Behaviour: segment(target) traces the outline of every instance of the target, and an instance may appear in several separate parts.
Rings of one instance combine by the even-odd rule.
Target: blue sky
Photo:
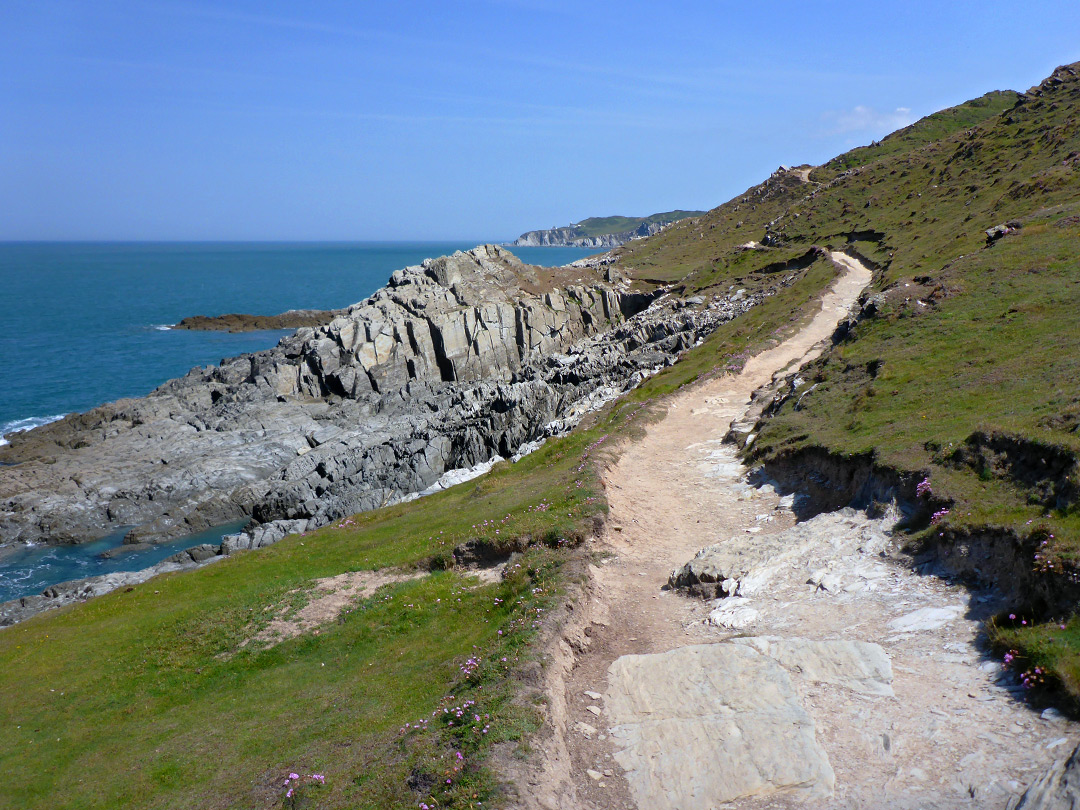
[[[748,2],[600,3],[511,0],[352,2],[85,2],[0,0],[0,239],[499,239],[592,216],[715,206],[762,179],[780,163],[820,162],[933,111],[994,89],[1028,89],[1061,63],[1080,60],[1080,3],[905,2],[901,3]]]

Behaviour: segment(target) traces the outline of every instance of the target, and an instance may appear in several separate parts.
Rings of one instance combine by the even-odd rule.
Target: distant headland
[[[635,239],[654,235],[669,225],[677,221],[702,215],[707,212],[694,210],[675,210],[644,217],[611,216],[607,217],[592,217],[570,225],[543,230],[528,231],[519,236],[510,246],[566,246],[608,248],[616,247]]]

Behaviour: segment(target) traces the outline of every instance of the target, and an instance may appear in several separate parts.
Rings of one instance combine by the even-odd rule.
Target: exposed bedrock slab
[[[884,549],[889,539],[880,525],[859,520],[850,509],[821,514],[777,534],[741,534],[702,549],[685,565],[671,572],[667,586],[710,598],[735,596],[750,597],[762,592],[779,572],[807,557],[811,552],[821,559],[829,559],[858,550],[866,554]],[[828,590],[835,578],[822,582],[828,576],[827,569],[822,569],[818,584]]]
[[[762,637],[733,638],[732,643],[747,645],[775,660],[787,670],[813,682],[833,684],[862,694],[893,697],[891,660],[882,647],[874,643],[846,640],[817,640],[802,638]]]
[[[961,605],[941,607],[925,607],[889,621],[889,629],[896,633],[921,632],[936,630],[952,622],[963,615],[965,608]]]
[[[723,643],[682,647],[663,654],[622,656],[610,666],[607,709],[613,739],[621,748],[615,759],[624,769],[633,797],[640,808],[710,808],[738,798],[783,793],[797,800],[810,800],[831,795],[835,778],[826,753],[817,742],[813,720],[800,703],[790,675],[777,661],[748,644]]]

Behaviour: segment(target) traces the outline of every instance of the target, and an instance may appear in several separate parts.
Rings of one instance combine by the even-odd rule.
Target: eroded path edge
[[[607,536],[598,540],[599,563],[591,567],[587,594],[552,653],[547,669],[550,720],[554,728],[534,769],[519,780],[521,806],[550,808],[787,807],[811,800],[814,807],[1005,806],[1055,755],[1076,745],[1071,724],[1046,723],[1013,697],[996,664],[979,655],[978,621],[996,606],[994,593],[974,594],[936,579],[917,576],[895,559],[888,523],[844,510],[796,525],[790,498],[747,484],[745,469],[723,437],[749,406],[752,392],[816,357],[872,277],[857,259],[834,252],[840,274],[813,320],[789,340],[750,359],[741,373],[696,385],[671,397],[666,417],[623,453],[606,475],[611,511]],[[662,589],[671,574],[709,545],[744,579],[731,585],[734,597],[710,602]],[[743,677],[717,677],[743,668]]]

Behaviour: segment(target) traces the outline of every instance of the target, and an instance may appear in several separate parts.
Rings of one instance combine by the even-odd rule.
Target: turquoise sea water
[[[199,365],[215,364],[224,358],[272,347],[285,332],[224,333],[168,330],[168,326],[187,316],[231,313],[272,314],[299,308],[333,309],[360,301],[384,284],[393,271],[429,258],[475,247],[475,241],[386,243],[0,243],[0,288],[3,292],[5,322],[0,330],[0,360],[5,368],[0,393],[0,436],[124,397],[145,395],[160,384]],[[104,560],[98,555],[122,542],[122,532],[79,547],[30,549],[0,560],[0,601],[38,592],[47,585],[69,579],[149,566],[182,549],[205,542],[215,542],[234,527],[174,541],[162,547]],[[513,248],[522,261],[550,266],[563,264],[596,252],[578,248]]]
[[[284,332],[228,333],[171,331],[165,327],[187,316],[231,313],[272,314],[299,308],[336,309],[361,300],[383,285],[394,270],[437,256],[473,247],[473,242],[416,242],[408,243],[0,243],[0,288],[3,292],[5,322],[0,332],[0,356],[4,369],[4,385],[0,386],[0,434],[72,411],[82,411],[122,397],[139,396],[198,365],[217,364],[222,358],[271,347]],[[596,251],[571,248],[515,248],[523,261],[547,265],[563,264]]]
[[[53,546],[39,545],[20,548],[0,561],[0,602],[39,593],[48,586],[62,582],[110,573],[140,570],[154,565],[172,555],[191,547],[204,543],[220,544],[222,535],[240,531],[246,522],[241,521],[155,545],[151,548],[121,553],[111,557],[102,557],[104,552],[121,546],[125,529],[91,542],[75,546]]]

